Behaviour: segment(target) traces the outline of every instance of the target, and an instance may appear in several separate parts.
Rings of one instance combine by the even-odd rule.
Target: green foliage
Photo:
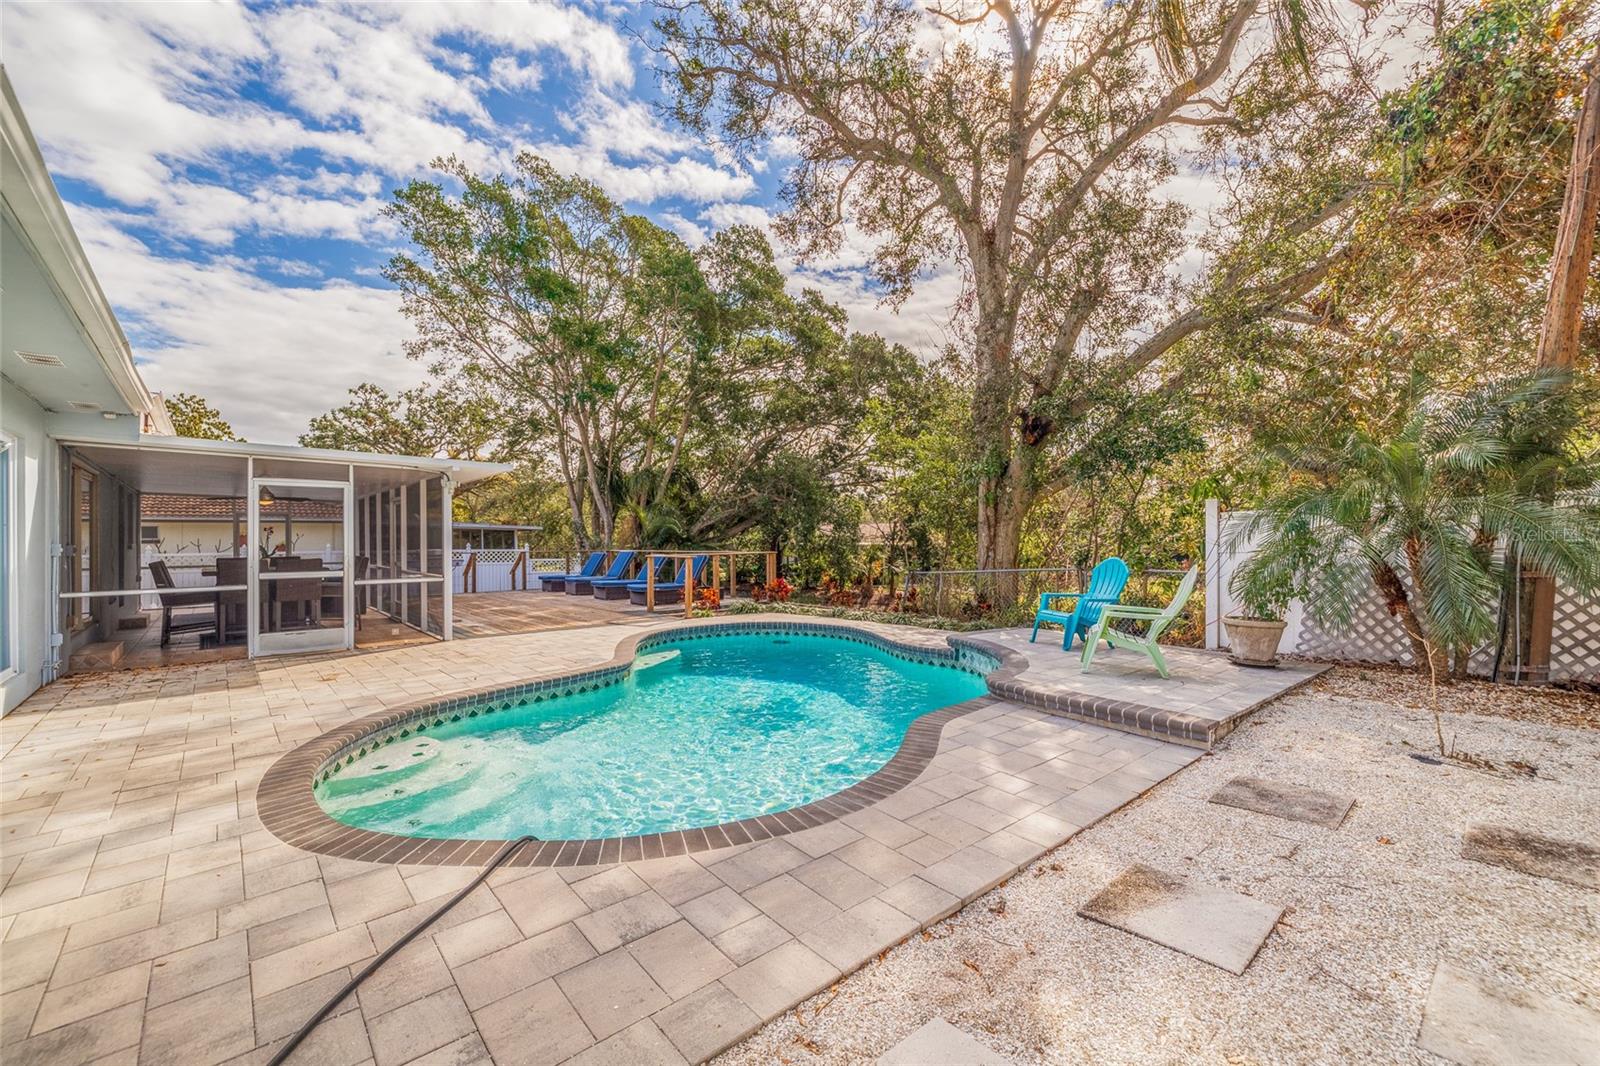
[[[898,302],[936,266],[959,262],[965,283],[956,324],[969,383],[967,469],[977,513],[975,549],[980,566],[1014,567],[1021,527],[1035,505],[1090,478],[1095,456],[1148,448],[1146,411],[1161,410],[1183,386],[1183,361],[1167,358],[1181,341],[1226,318],[1250,317],[1297,298],[1318,282],[1334,239],[1304,217],[1322,211],[1341,190],[1325,187],[1276,219],[1274,231],[1294,254],[1262,256],[1228,273],[1209,303],[1199,304],[1178,277],[1191,208],[1163,187],[1179,174],[1178,126],[1260,132],[1287,118],[1319,91],[1309,72],[1329,41],[1319,0],[1161,0],[1155,3],[1000,4],[956,10],[885,0],[816,4],[795,0],[694,0],[668,5],[656,25],[673,87],[673,114],[695,131],[717,130],[737,149],[774,135],[791,139],[800,155],[784,186],[790,204],[777,229],[809,256],[838,249],[847,223],[874,241],[872,267],[887,301]],[[1280,47],[1241,63],[1241,42],[1263,32]]]
[[[992,618],[981,620],[961,620],[939,616],[847,608],[814,606],[792,603],[757,603],[740,601],[728,605],[724,610],[724,614],[737,615],[764,613],[776,613],[853,621],[906,625],[955,632],[978,631],[992,628],[998,623]]]
[[[177,436],[226,441],[237,441],[241,439],[216,408],[212,407],[203,397],[193,393],[179,392],[163,398]]]
[[[419,386],[394,394],[370,382],[350,389],[348,402],[312,419],[308,431],[299,437],[301,446],[393,454],[492,461],[507,446],[509,421],[490,393],[477,382],[462,380]]]
[[[410,353],[458,374],[496,399],[495,419],[520,430],[513,454],[547,457],[565,492],[572,540],[578,545],[628,543],[651,547],[723,545],[748,537],[765,548],[805,545],[825,526],[845,527],[871,481],[869,411],[917,376],[916,361],[905,349],[847,333],[845,313],[813,291],[789,293],[764,235],[750,227],[732,226],[694,250],[645,218],[628,214],[591,182],[562,175],[536,156],[523,154],[511,175],[486,179],[453,159],[438,163],[450,185],[416,180],[398,192],[388,214],[408,233],[415,250],[395,255],[387,270],[419,332]],[[321,429],[343,432],[344,412]]]

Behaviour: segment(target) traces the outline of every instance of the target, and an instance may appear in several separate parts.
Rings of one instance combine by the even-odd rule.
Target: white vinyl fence
[[[1281,646],[1284,653],[1324,659],[1409,664],[1413,661],[1409,644],[1374,587],[1357,607],[1348,627],[1323,628],[1307,615],[1299,601],[1291,602],[1286,618],[1287,626]],[[1229,645],[1220,619],[1237,611],[1240,605],[1229,589],[1233,575],[1250,556],[1256,537],[1238,541],[1238,531],[1246,529],[1255,512],[1222,512],[1215,500],[1207,501],[1206,544],[1206,647],[1225,648]],[[1600,602],[1557,587],[1550,669],[1551,681],[1600,681]],[[1494,650],[1490,644],[1475,650],[1470,661],[1473,674],[1488,676],[1492,670]]]
[[[453,550],[452,569],[455,594],[477,592],[482,593],[511,591],[530,587],[537,590],[539,573],[564,573],[568,571],[569,559],[559,556],[534,554],[524,548],[461,548]]]

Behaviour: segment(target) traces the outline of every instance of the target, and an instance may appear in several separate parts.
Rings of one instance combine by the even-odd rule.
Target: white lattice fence
[[[1300,602],[1291,603],[1282,647],[1298,655],[1316,658],[1408,664],[1414,660],[1407,640],[1374,588],[1357,606],[1348,627],[1323,627],[1306,615]],[[1557,589],[1550,674],[1552,681],[1600,681],[1600,601]],[[1216,561],[1218,580],[1211,590],[1217,601],[1215,619],[1233,613],[1239,606],[1229,589],[1233,573],[1251,556],[1253,540],[1234,546],[1235,535],[1253,518],[1251,512],[1231,512],[1221,516],[1216,543],[1207,543],[1207,559]],[[1471,658],[1471,672],[1487,677],[1493,669],[1493,646],[1476,648]],[[1227,647],[1226,630],[1207,626],[1213,646]],[[1409,587],[1409,576],[1400,574]]]
[[[568,561],[563,557],[530,555],[525,549],[509,548],[485,548],[481,549],[454,549],[452,567],[455,593],[468,592],[468,562],[473,559],[472,591],[482,593],[521,590],[524,574],[531,588],[538,588],[538,573],[565,573]]]

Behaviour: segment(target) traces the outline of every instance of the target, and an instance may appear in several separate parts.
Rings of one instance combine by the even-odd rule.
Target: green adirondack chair
[[[1150,657],[1162,679],[1169,677],[1168,668],[1157,641],[1175,619],[1194,590],[1198,574],[1198,565],[1187,571],[1170,603],[1164,608],[1111,604],[1102,608],[1098,622],[1085,639],[1085,646],[1081,661],[1081,670],[1087,673],[1099,641],[1104,639],[1111,648],[1128,647],[1144,651]],[[1112,623],[1119,619],[1144,621],[1148,623],[1142,635],[1113,628]]]

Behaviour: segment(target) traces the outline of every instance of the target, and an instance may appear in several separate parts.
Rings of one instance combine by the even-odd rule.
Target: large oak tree
[[[978,487],[977,562],[980,568],[1015,568],[1025,516],[1036,501],[1074,483],[1082,458],[1144,409],[1139,399],[1186,388],[1177,346],[1211,326],[1233,319],[1293,309],[1345,254],[1341,220],[1351,200],[1349,188],[1322,188],[1276,221],[1273,256],[1242,259],[1203,291],[1178,281],[1192,210],[1163,188],[1178,174],[1181,145],[1209,132],[1256,133],[1291,113],[1297,97],[1321,91],[1309,71],[1320,41],[1309,0],[1034,0],[1003,0],[938,9],[900,0],[698,0],[668,4],[657,25],[680,121],[744,147],[779,136],[798,148],[779,231],[809,255],[835,248],[852,224],[874,241],[873,264],[887,300],[902,298],[930,268],[958,263],[967,283],[957,318],[970,358]]]

